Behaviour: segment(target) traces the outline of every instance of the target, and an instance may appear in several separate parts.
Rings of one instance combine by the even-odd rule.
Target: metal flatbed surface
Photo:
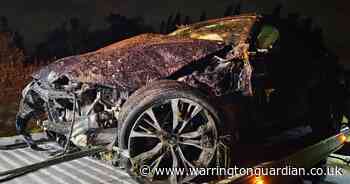
[[[85,157],[79,159],[48,167],[8,181],[5,183],[27,183],[32,184],[50,183],[54,184],[77,183],[91,184],[104,183],[115,183],[136,184],[137,182],[130,177],[126,172],[118,168],[112,166],[102,161],[96,160],[90,157]],[[259,162],[259,166],[267,167],[280,166],[287,162],[297,162],[295,166],[304,167],[310,167],[315,163],[324,158],[329,154],[340,148],[343,144],[340,138],[341,134],[329,138],[307,146],[292,154],[288,154],[288,156],[271,162]],[[49,142],[39,145],[48,151],[35,151],[28,148],[23,148],[11,150],[0,150],[0,172],[40,162],[48,159],[50,153],[55,152],[61,149],[55,142]],[[0,138],[0,145],[15,143],[18,138],[15,137],[11,138]],[[251,177],[242,177],[244,178],[239,178],[238,183],[252,183]],[[237,180],[232,178],[228,178],[218,182],[221,183],[236,183]],[[347,130],[345,134],[349,135],[349,130]],[[304,133],[297,133],[300,135],[304,135]],[[268,146],[277,145],[275,143]],[[40,139],[39,135],[36,139]]]
[[[279,159],[275,159],[267,162],[263,162],[257,165],[250,166],[256,168],[275,168],[287,166],[293,166],[293,167],[309,169],[313,167],[322,160],[327,159],[330,154],[335,152],[341,148],[342,148],[349,138],[350,130],[345,128],[340,134],[332,136],[328,138],[320,140],[313,144],[306,146],[302,149],[295,152]],[[258,177],[259,179],[262,178],[270,184],[277,184],[281,183],[288,184],[295,184],[300,182],[303,183],[300,177],[280,176],[264,176],[262,177]],[[224,184],[254,184],[258,183],[256,176],[233,176],[235,177],[227,178],[217,183]],[[266,182],[259,182],[264,183]]]
[[[137,184],[125,171],[98,160],[88,157],[78,159],[45,168],[32,173],[27,174],[5,182],[7,184],[12,184],[16,183],[23,184],[23,183],[30,184],[48,184],[46,183],[55,184],[97,184],[101,183],[106,184],[110,183]],[[28,148],[24,148],[12,150],[0,150],[0,172],[12,169],[43,161],[49,159],[49,153],[55,152],[61,149],[56,143],[52,142],[39,145],[48,151],[35,151]],[[11,142],[11,139],[7,138],[6,142]],[[3,139],[2,143],[6,141]]]

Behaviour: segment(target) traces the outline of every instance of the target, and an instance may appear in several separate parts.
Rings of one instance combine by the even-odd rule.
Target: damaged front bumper
[[[16,125],[17,133],[23,135],[26,142],[30,145],[34,144],[29,133],[26,129],[28,122],[32,119],[38,120],[38,125],[46,131],[53,132],[58,135],[62,135],[69,139],[75,145],[79,147],[85,147],[91,144],[105,144],[113,142],[114,137],[116,137],[116,125],[115,108],[111,103],[105,102],[106,99],[101,94],[101,90],[92,86],[82,85],[76,85],[74,89],[70,87],[68,88],[72,90],[64,90],[68,86],[58,86],[54,84],[38,80],[34,80],[24,88],[19,110],[16,119]]]

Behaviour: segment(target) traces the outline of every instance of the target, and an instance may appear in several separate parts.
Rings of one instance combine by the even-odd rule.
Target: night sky
[[[206,11],[208,18],[222,16],[227,6],[235,3],[239,0],[214,0],[210,1],[198,0],[119,0],[2,0],[0,7],[0,16],[3,15],[9,19],[10,26],[20,32],[25,38],[24,42],[27,48],[31,47],[45,38],[45,33],[72,17],[76,17],[81,19],[83,23],[90,24],[92,28],[102,28],[106,26],[103,18],[111,12],[118,13],[129,17],[138,16],[142,16],[146,22],[152,25],[157,29],[161,20],[166,20],[170,14],[174,14],[179,11],[184,15],[190,15],[193,21],[198,19],[202,11]],[[350,45],[349,47],[350,38],[348,35],[350,32],[350,1],[344,0],[262,0],[242,0],[242,7],[243,12],[270,12],[277,3],[281,3],[284,5],[283,14],[296,12],[306,16],[312,17],[324,30],[326,39],[329,47],[336,51],[341,58],[341,63],[350,63]]]

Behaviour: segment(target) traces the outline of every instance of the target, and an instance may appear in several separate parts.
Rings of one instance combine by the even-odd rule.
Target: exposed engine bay
[[[126,99],[127,95],[123,94],[119,94],[114,90],[110,88],[92,85],[80,84],[70,82],[67,78],[63,77],[51,83],[47,83],[35,80],[28,85],[23,92],[23,97],[17,119],[17,124],[21,124],[20,121],[27,121],[32,118],[45,114],[38,123],[45,131],[57,133],[56,137],[63,136],[68,136],[72,126],[71,140],[73,144],[80,147],[84,147],[97,144],[101,145],[111,143],[116,135],[115,134],[117,127],[117,117],[120,104]]]

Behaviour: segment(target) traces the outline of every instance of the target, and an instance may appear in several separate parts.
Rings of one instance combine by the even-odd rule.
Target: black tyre
[[[192,168],[208,167],[212,161],[215,155],[218,142],[219,133],[220,135],[218,124],[220,121],[218,114],[214,108],[203,94],[192,88],[176,81],[157,81],[150,85],[140,89],[131,96],[124,105],[119,116],[119,122],[122,123],[119,130],[119,146],[123,149],[128,151],[130,158],[130,162],[123,164],[127,169],[144,180],[148,181],[163,180],[172,183],[181,183],[193,179],[193,176],[185,175],[177,175],[155,174],[155,168],[180,168],[187,172]],[[148,170],[148,174],[140,173],[144,168]]]

